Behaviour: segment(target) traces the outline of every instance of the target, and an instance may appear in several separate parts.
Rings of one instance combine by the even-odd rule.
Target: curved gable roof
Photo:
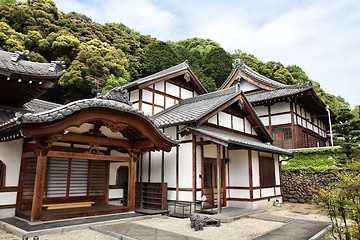
[[[137,87],[138,88],[142,88],[149,85],[165,79],[166,78],[173,77],[188,73],[190,78],[189,80],[193,83],[196,88],[198,92],[198,94],[203,94],[208,92],[193,72],[190,67],[187,60],[177,65],[161,71],[140,79],[134,81],[127,84],[123,86],[123,89],[127,89],[129,90]]]
[[[268,90],[272,90],[280,88],[285,88],[290,87],[293,85],[289,85],[283,84],[268,78],[260,74],[253,70],[249,67],[242,61],[240,59],[236,59],[234,65],[233,63],[233,68],[230,74],[226,80],[220,87],[219,89],[223,89],[232,86],[234,81],[236,80],[237,76],[243,74],[245,78],[246,77],[247,77],[254,83],[258,86]]]

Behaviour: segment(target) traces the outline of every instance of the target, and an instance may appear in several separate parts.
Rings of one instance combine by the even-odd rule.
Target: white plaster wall
[[[273,187],[271,188],[263,188],[261,189],[261,193],[262,197],[269,197],[274,196],[274,189]]]
[[[276,185],[280,185],[280,177],[279,162],[279,156],[274,154],[274,158],[275,170],[275,183]]]
[[[265,126],[269,126],[269,117],[261,117],[260,119],[264,125]]]
[[[152,103],[153,101],[153,93],[147,90],[143,89],[142,92],[142,100],[147,102]]]
[[[175,104],[175,100],[171,98],[167,97],[165,99],[165,107],[168,108],[174,105]]]
[[[232,189],[230,189],[230,194],[231,198],[241,198],[250,199],[250,191],[248,190]]]
[[[8,205],[15,204],[16,202],[17,193],[15,192],[0,192],[0,206],[3,205]]]
[[[163,109],[164,111],[164,109],[154,106],[154,114],[155,114],[162,111]]]
[[[168,82],[166,82],[166,93],[173,96],[177,97],[181,97],[179,95],[179,87]]]
[[[251,134],[252,130],[251,124],[249,122],[246,118],[244,118],[245,126],[245,133]]]
[[[271,113],[273,114],[285,112],[289,112],[290,110],[290,103],[282,102],[278,103],[277,103],[271,106]]]
[[[135,90],[130,92],[130,102],[140,101],[139,100],[139,89],[137,89]]]
[[[253,186],[255,187],[259,187],[260,185],[260,180],[259,163],[259,155],[257,151],[252,151],[252,168],[253,182]]]
[[[246,150],[233,150],[229,151],[229,185],[231,186],[235,186],[248,187],[249,185],[248,155],[248,151]]]
[[[231,128],[231,115],[223,112],[220,112],[219,115],[219,125],[224,127]]]
[[[268,107],[266,106],[256,106],[255,108],[254,106],[255,112],[256,110],[257,115],[261,116],[262,115],[267,115],[269,114],[268,109]]]
[[[112,162],[110,163],[109,174],[109,185],[114,185],[116,184],[116,180],[117,170],[120,166],[128,166],[128,163],[122,162],[124,163],[120,162]]]
[[[109,199],[123,198],[123,189],[109,189]]]
[[[151,182],[161,182],[162,163],[162,152],[160,151],[154,151],[156,152],[151,152]]]
[[[7,209],[0,209],[0,219],[8,218],[10,217],[14,217],[15,215],[15,208],[11,208]]]
[[[167,195],[168,200],[176,200],[176,191],[174,190],[169,190],[167,191],[168,195],[168,197]],[[169,185],[168,186],[169,188]]]
[[[253,197],[254,199],[259,198],[261,197],[260,193],[260,189],[254,189],[253,192]]]
[[[212,145],[214,144],[210,145],[204,145],[204,157],[218,158],[217,157],[217,149],[216,145]]]
[[[170,152],[165,152],[164,155],[165,160],[164,161],[164,181],[168,183],[168,187],[176,187],[176,147],[173,147]]]
[[[148,182],[149,176],[148,172],[149,166],[149,152],[144,152],[146,153],[142,153],[142,178],[143,182]]]
[[[14,186],[18,186],[19,177],[21,160],[23,141],[23,139],[13,140],[15,141],[1,142],[0,145],[0,159],[6,166],[6,176],[5,183],[6,187]],[[2,203],[2,199],[0,197],[0,204]],[[12,203],[13,204],[16,202]]]
[[[247,81],[242,79],[240,82],[240,90],[244,91],[242,92],[246,92],[260,88],[252,84]]]
[[[235,116],[233,116],[233,129],[241,132],[244,132],[244,126],[243,119]]]
[[[208,119],[209,124],[210,123],[218,125],[216,124],[218,124],[217,121],[217,114]]]
[[[180,135],[180,140],[183,141],[185,141],[192,140],[192,136],[190,133],[189,135],[181,136]]]
[[[192,143],[181,143],[179,149],[179,187],[182,188],[192,188]]]
[[[143,102],[142,105],[142,111],[147,115],[153,116],[152,115],[152,105],[147,104]]]
[[[201,173],[201,148],[200,146],[196,146],[196,167],[197,171],[196,176],[197,180],[196,184],[197,186],[195,187],[200,188],[201,188],[201,180],[203,179],[199,178],[199,176]],[[200,194],[200,198],[197,199],[200,199],[201,197],[201,192],[198,194]]]
[[[138,103],[134,103],[132,106],[136,109],[139,110],[139,104]]]
[[[154,97],[154,103],[157,105],[164,106],[165,102],[164,96],[159,94],[156,94],[155,92]]]
[[[272,125],[277,125],[291,123],[291,114],[290,113],[286,114],[276,115],[271,117],[271,121]]]
[[[280,187],[276,187],[275,189],[276,191],[276,195],[280,195],[281,193],[281,188]]]
[[[297,124],[301,126],[302,126],[302,121],[301,117],[297,116]]]
[[[193,97],[193,92],[183,88],[181,88],[181,98],[184,99]]]
[[[171,126],[173,127],[168,127],[164,129],[166,135],[167,135],[174,139],[177,139],[176,128],[175,126]]]
[[[179,191],[179,200],[182,201],[192,201],[192,192],[190,191]]]
[[[155,83],[155,87],[154,88],[159,91],[164,92],[164,81],[159,82]]]

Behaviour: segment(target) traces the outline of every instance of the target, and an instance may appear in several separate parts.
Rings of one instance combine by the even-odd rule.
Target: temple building
[[[29,61],[26,54],[0,51],[0,149],[0,218],[16,216],[32,221],[42,221],[134,211],[151,210],[168,211],[168,203],[180,202],[187,203],[193,208],[222,210],[226,206],[256,208],[271,204],[282,195],[280,155],[292,155],[290,151],[272,145],[273,139],[262,118],[256,112],[256,107],[244,92],[241,82],[209,94],[192,71],[186,61],[175,66],[89,99],[84,99],[61,105],[35,99],[55,84],[65,71],[62,62],[38,63]]]
[[[335,115],[316,93],[311,82],[301,84],[289,85],[283,84],[261,75],[253,70],[238,58],[234,64],[231,72],[227,79],[219,89],[226,89],[238,84],[262,121],[274,139],[274,145],[282,148],[289,149],[317,147],[322,147],[331,145],[327,133],[330,128],[329,117],[333,123],[335,120]]]

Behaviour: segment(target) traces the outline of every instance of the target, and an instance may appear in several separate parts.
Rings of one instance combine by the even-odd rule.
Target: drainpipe
[[[333,139],[332,126],[331,121],[330,110],[328,105],[326,105],[326,110],[328,114],[328,118],[330,130],[331,145],[332,147],[334,146]]]

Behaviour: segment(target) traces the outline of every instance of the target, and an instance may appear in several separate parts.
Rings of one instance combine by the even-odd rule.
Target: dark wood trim
[[[152,181],[151,180],[151,152],[148,152],[148,182]]]
[[[157,107],[164,109],[165,109],[165,107],[160,105],[154,104],[156,103],[151,103],[143,100],[142,103],[148,104],[148,105],[152,106],[153,111],[152,109],[153,112],[151,113],[154,114],[154,106]]]
[[[196,191],[197,181],[196,174],[197,176],[196,155],[196,136],[194,135],[192,135],[192,186],[192,201],[195,202],[196,200]]]
[[[290,106],[291,118],[291,123],[292,135],[294,131],[294,111],[292,102],[290,102]],[[292,147],[293,149],[296,145],[296,137],[292,136]]]
[[[204,125],[212,127],[220,130],[224,130],[235,133],[245,136],[253,137],[257,135],[253,135],[245,132],[246,131],[242,132],[234,129],[232,129],[218,125],[216,125],[212,123],[207,122],[202,125]],[[243,120],[243,121],[245,125],[245,120]]]
[[[250,202],[254,202],[264,200],[270,199],[278,197],[281,197],[281,195],[274,195],[276,196],[263,197],[259,198],[255,198],[251,200],[246,198],[227,198],[227,200],[232,201]]]
[[[221,213],[222,207],[221,195],[222,191],[221,184],[222,186],[222,172],[221,155],[221,146],[217,144],[216,143],[217,151],[217,159],[216,163],[217,167],[217,191],[218,213]],[[213,179],[215,179],[214,177]]]
[[[17,207],[16,206],[16,204],[9,204],[7,205],[0,205],[0,209],[9,209]]]
[[[114,156],[98,154],[82,153],[66,152],[58,151],[49,151],[48,153],[48,157],[52,157],[69,158],[81,159],[96,160],[112,161],[129,162],[131,158],[130,157],[118,156]]]
[[[248,150],[248,163],[249,179],[249,183],[250,197],[251,201],[253,198],[253,182],[252,165],[252,153],[251,151],[253,150]]]
[[[129,163],[128,188],[128,203],[127,203],[130,210],[134,210],[135,208],[135,189],[136,171],[136,166],[137,156],[137,152],[130,152],[131,160]],[[108,180],[108,175],[107,178]]]
[[[236,186],[227,186],[226,189],[230,189],[243,190],[250,190],[250,187]],[[257,188],[252,188],[255,189]]]
[[[139,103],[138,107],[139,111],[142,111],[142,100],[143,102],[142,97],[142,89],[139,89]]]
[[[162,155],[161,158],[162,156],[161,163],[161,182],[164,183],[165,181],[165,172],[164,174],[165,170],[165,158],[164,154],[165,155],[164,151],[162,151]]]
[[[204,145],[202,144],[200,146],[200,158],[202,159],[200,159],[201,181],[201,196],[205,195],[204,194],[204,160],[205,162],[204,157]],[[203,138],[200,138],[200,143],[204,143],[203,142]]]
[[[192,143],[194,141],[190,140],[182,140],[180,141],[181,145],[183,143]]]
[[[177,145],[176,148],[176,199],[178,202],[179,198],[179,189],[178,191],[179,187],[179,145]],[[179,137],[179,127],[177,124],[176,129],[176,138],[178,141]]]
[[[289,111],[288,111],[276,113],[271,114],[267,115],[259,115],[260,119],[261,117],[276,116],[286,114],[291,114],[291,110]]]
[[[18,191],[18,187],[16,186],[11,186],[7,187],[5,186],[0,188],[0,192],[16,192]]]
[[[193,188],[180,188],[168,187],[167,190],[170,191],[177,191],[178,188],[178,191],[192,192],[193,190]],[[196,188],[196,191],[201,191],[201,188]]]
[[[271,136],[272,136],[273,132],[271,114],[271,107],[269,104],[268,108],[268,112],[269,124],[269,129],[268,129]]]

